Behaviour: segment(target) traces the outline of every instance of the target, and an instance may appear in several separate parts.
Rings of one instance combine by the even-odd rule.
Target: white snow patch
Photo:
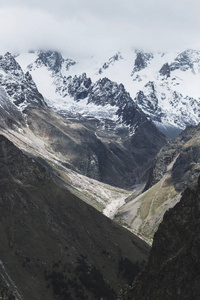
[[[107,106],[103,107],[87,103],[87,99],[81,100],[78,103],[68,96],[64,97],[60,96],[56,92],[56,88],[62,88],[62,80],[63,76],[78,76],[84,73],[91,78],[94,84],[99,79],[106,77],[119,84],[122,83],[133,99],[134,99],[139,91],[143,91],[147,96],[150,95],[149,87],[144,87],[149,81],[153,82],[155,87],[155,93],[158,100],[158,107],[162,113],[161,124],[173,126],[184,129],[186,124],[197,124],[200,120],[200,109],[199,105],[200,97],[200,66],[198,53],[189,52],[190,58],[193,62],[193,70],[189,69],[185,71],[179,69],[171,71],[171,75],[168,79],[158,73],[164,64],[168,63],[169,65],[174,62],[179,53],[175,52],[169,53],[153,53],[153,58],[148,62],[148,66],[141,70],[132,74],[136,57],[136,53],[133,51],[121,51],[119,60],[111,60],[116,53],[106,53],[100,57],[96,56],[85,58],[73,65],[67,70],[63,67],[60,73],[54,74],[44,66],[39,67],[34,67],[30,72],[39,90],[47,100],[48,105],[56,111],[65,111],[74,114],[81,114],[85,116],[92,116],[100,118],[105,118],[117,120],[116,107]],[[25,70],[28,65],[36,60],[37,54],[33,53],[23,53],[15,58],[22,66]],[[174,91],[181,95],[175,104],[174,103]],[[192,104],[190,97],[196,98],[196,102]],[[101,67],[106,63],[110,66],[105,69]],[[141,109],[146,113],[148,113],[141,104]],[[99,69],[103,71],[99,75]]]

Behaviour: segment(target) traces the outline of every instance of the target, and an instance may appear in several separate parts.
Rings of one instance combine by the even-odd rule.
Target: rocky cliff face
[[[199,148],[199,133],[200,129],[199,125],[195,127],[191,126],[187,128],[174,139],[163,147],[156,157],[155,157],[151,172],[145,190],[151,187],[164,177],[164,175],[167,171],[167,167],[174,161],[173,167],[171,172],[172,174],[172,179],[176,190],[180,192],[184,190],[188,186],[194,188],[196,184],[199,173],[199,163],[200,155],[198,150]]]
[[[148,246],[129,232],[123,229],[74,196],[68,190],[61,188],[59,184],[60,180],[58,176],[52,177],[49,172],[32,157],[28,157],[4,137],[0,135],[0,258],[0,292],[4,299],[81,299],[114,299],[121,283],[130,283],[138,272],[146,259],[149,250]]]
[[[44,106],[44,100],[42,96],[38,91],[36,86],[29,72],[24,73],[19,65],[14,58],[10,53],[6,53],[4,56],[0,56],[0,84],[4,89],[6,93],[12,102],[17,106],[19,110],[23,111],[25,109],[29,106],[35,107],[39,106]]]
[[[200,208],[199,204],[200,194],[200,179],[196,190],[186,189],[180,202],[172,209],[166,212],[163,221],[160,225],[158,230],[155,235],[153,244],[149,259],[148,265],[144,271],[139,275],[132,289],[123,299],[138,299],[145,300],[150,299],[154,300],[161,299],[199,299],[200,295],[200,275],[200,262],[199,258],[200,238]]]
[[[153,53],[146,53],[142,51],[138,50],[136,50],[136,59],[135,57],[134,67],[131,75],[133,76],[134,74],[135,73],[140,71],[146,68],[150,62],[153,57]]]

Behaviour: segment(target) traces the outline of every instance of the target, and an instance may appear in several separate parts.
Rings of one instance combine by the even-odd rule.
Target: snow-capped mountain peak
[[[107,99],[114,97],[114,90],[116,82],[118,91],[120,94],[120,84],[123,84],[124,88],[130,95],[130,103],[134,102],[146,116],[152,120],[160,130],[169,136],[172,136],[190,124],[195,125],[200,121],[200,109],[199,105],[200,91],[199,83],[200,79],[200,51],[194,50],[189,50],[179,53],[150,53],[139,50],[135,50],[128,53],[118,52],[103,62],[97,57],[88,58],[83,61],[76,62],[70,58],[64,58],[61,54],[51,51],[41,51],[34,53],[35,57],[32,63],[25,65],[23,62],[23,55],[16,58],[23,66],[23,68],[29,70],[39,89],[45,97],[48,104],[56,110],[78,113],[83,110],[85,114],[90,115],[90,109],[89,105],[100,105],[94,96],[98,89],[97,87],[101,86],[99,93],[107,97],[103,100],[109,105],[114,106],[112,101]],[[102,82],[106,82],[106,78],[113,82],[112,84],[107,82],[102,93]],[[110,97],[108,93],[109,88],[112,91]],[[116,109],[114,113],[111,117],[116,116]],[[95,111],[99,110],[97,106]]]
[[[0,56],[0,83],[12,103],[15,104],[18,110],[23,111],[29,106],[44,106],[45,104],[44,100],[42,96],[38,91],[36,85],[32,79],[31,75],[27,70],[24,74],[20,65],[10,53],[6,53],[4,56]]]
[[[149,53],[137,50],[135,51],[136,55],[135,62],[134,61],[134,66],[131,76],[135,75],[133,74],[140,71],[144,69],[148,66],[150,62],[153,58],[153,53]]]
[[[99,69],[97,74],[102,74],[104,70],[108,69],[109,67],[114,65],[115,63],[116,62],[123,59],[123,58],[120,52],[117,53],[113,56],[111,58],[110,57],[108,61],[104,63],[100,69]]]

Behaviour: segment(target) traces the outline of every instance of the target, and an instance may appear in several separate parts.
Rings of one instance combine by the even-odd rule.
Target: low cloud
[[[7,0],[0,4],[0,52],[3,53],[7,51],[16,52],[38,49],[52,49],[61,51],[73,58],[80,56],[99,54],[108,51],[117,51],[123,48],[142,48],[157,51],[182,50],[188,48],[196,48],[200,49],[200,40],[199,35],[200,23],[198,13],[200,10],[200,3],[196,0],[170,0],[166,1],[150,0],[106,0],[97,1],[95,0],[77,0],[71,1],[61,0],[55,1],[49,0],[38,1],[16,0]]]

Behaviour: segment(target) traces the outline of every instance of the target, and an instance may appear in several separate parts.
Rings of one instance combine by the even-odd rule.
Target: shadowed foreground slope
[[[139,275],[130,291],[123,295],[122,299],[125,300],[129,299],[134,300],[149,300],[147,299],[155,300],[159,299],[168,300],[174,299],[178,300],[193,299],[200,299],[200,201],[200,178],[199,180],[197,190],[186,189],[179,203],[172,209],[166,212],[163,221],[160,225],[158,230],[155,235],[153,244],[148,264],[145,270]]]
[[[147,257],[150,248],[134,235],[119,226],[73,195],[68,191],[60,187],[44,167],[25,155],[9,141],[4,137],[0,135],[0,293],[7,299],[23,299],[27,300],[52,299],[116,299],[116,294],[123,283],[131,284]]]

